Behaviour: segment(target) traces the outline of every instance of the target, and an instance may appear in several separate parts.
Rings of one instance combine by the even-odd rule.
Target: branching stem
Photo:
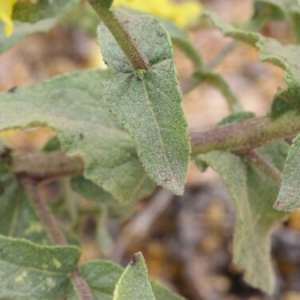
[[[268,177],[270,178],[278,184],[281,184],[282,177],[282,173],[276,167],[265,160],[257,151],[253,150],[251,150],[246,154],[246,158],[248,158],[254,166],[255,166]]]
[[[190,132],[192,148],[192,154],[194,155],[206,153],[213,150],[225,150],[234,151],[254,149],[272,141],[294,136],[300,132],[300,122],[299,113],[295,111],[290,111],[275,119],[268,116],[264,117],[254,118],[241,122],[218,127],[207,131],[199,132]]]

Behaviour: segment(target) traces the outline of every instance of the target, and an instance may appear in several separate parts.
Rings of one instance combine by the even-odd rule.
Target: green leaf
[[[112,300],[114,290],[116,285],[124,270],[123,268],[109,261],[101,260],[95,261],[90,261],[81,265],[80,268],[80,274],[84,277],[90,288],[94,297],[94,300]]]
[[[280,0],[255,0],[254,3],[254,19],[260,17],[266,17],[272,20],[282,20],[286,18],[287,14],[286,3],[283,3],[286,1]]]
[[[0,299],[28,300],[48,300],[61,299],[66,295],[69,283],[69,274],[75,267],[80,255],[79,249],[71,246],[42,246],[34,244],[25,240],[9,238],[0,236]]]
[[[47,31],[55,25],[56,21],[56,19],[46,19],[48,20],[43,20],[34,24],[25,24],[21,22],[15,21],[14,24],[14,31],[12,35],[13,36],[7,37],[2,34],[0,34],[0,53],[4,52],[5,51],[13,46],[17,43],[24,37],[29,34],[31,34],[37,32],[42,32]],[[4,32],[4,24],[0,23],[0,33]]]
[[[293,26],[293,32],[295,36],[296,40],[296,43],[299,44],[300,42],[300,6],[296,0],[289,0],[288,3],[288,10],[290,14]]]
[[[45,231],[42,226],[42,225],[30,203],[26,194],[22,188],[15,179],[14,174],[10,173],[6,167],[0,164],[0,184],[2,192],[0,195],[0,234],[11,237],[25,238],[33,242],[41,244],[48,244],[49,240]]]
[[[192,61],[194,63],[194,67],[199,69],[202,65],[202,58],[200,53],[198,50],[191,41],[187,33],[187,32],[182,29],[177,27],[173,22],[162,19],[159,19],[159,21],[169,34],[173,44],[183,51]]]
[[[270,233],[273,226],[284,218],[285,214],[277,212],[271,208],[277,195],[279,188],[277,184],[263,174],[258,169],[242,159],[228,152],[222,151],[214,151],[197,157],[208,164],[221,175],[232,198],[236,212],[236,219],[233,250],[234,262],[245,270],[245,280],[251,285],[259,288],[270,294],[274,286],[274,277],[271,260],[270,249],[271,244]],[[268,161],[275,164],[278,167],[282,168],[287,150],[283,142],[276,142],[262,148],[259,153]]]
[[[139,70],[135,73],[113,37],[104,25],[99,28],[99,41],[107,64],[118,74],[104,83],[104,96],[108,107],[118,118],[134,139],[139,157],[149,175],[159,184],[177,194],[183,194],[190,152],[187,124],[183,112],[180,93],[177,81],[177,76],[172,57],[172,48],[168,35],[161,25],[154,18],[146,16],[135,16],[122,14],[118,16],[124,21],[129,32],[148,60],[151,66],[148,70]]]
[[[176,294],[165,287],[157,281],[156,280],[152,280],[150,281],[152,289],[152,290],[155,296],[155,299],[158,300],[167,300],[165,299],[172,300],[183,300],[185,299],[177,294]]]
[[[227,101],[228,109],[232,112],[239,112],[243,109],[242,108],[238,99],[231,89],[226,80],[220,75],[216,73],[208,71],[202,71],[198,72],[195,72],[192,76],[201,78],[201,81],[203,81],[213,86],[219,90]]]
[[[237,112],[239,113],[234,113],[229,115],[220,121],[217,125],[220,126],[228,124],[236,123],[244,121],[255,117],[255,114],[252,112]]]
[[[79,0],[50,0],[52,1],[46,0],[39,0],[36,4],[30,3],[25,3],[18,1],[15,5],[13,11],[13,19],[18,20],[24,22],[34,23],[40,20],[50,18],[61,14],[65,12],[71,8],[75,4],[79,3]]]
[[[129,300],[127,299],[136,300],[156,300],[152,290],[150,283],[148,279],[148,273],[146,265],[142,254],[139,252],[133,256],[127,267],[122,275],[119,280],[114,291],[114,295],[113,300]]]
[[[113,0],[99,0],[99,1],[104,3],[104,5],[108,8],[110,8],[111,4],[112,6]]]
[[[288,154],[284,169],[283,177],[281,187],[276,201],[274,206],[277,210],[292,211],[300,208],[300,195],[299,191],[300,183],[300,174],[299,170],[300,162],[299,158],[300,138],[299,134],[294,140],[291,148]]]
[[[102,99],[101,81],[110,77],[110,73],[98,70],[79,71],[68,75],[60,76],[44,82],[27,87],[19,88],[13,93],[0,93],[0,110],[3,117],[0,120],[0,130],[17,127],[46,126],[56,129],[62,149],[70,156],[80,155],[85,163],[85,177],[103,188],[106,192],[111,193],[114,198],[122,202],[129,202],[148,194],[153,190],[154,185],[145,172],[137,156],[133,141],[121,127],[105,106]]]
[[[299,58],[300,46],[292,45],[282,45],[277,41],[273,39],[264,37],[258,33],[237,29],[232,26],[210,12],[209,14],[206,14],[213,22],[215,26],[219,28],[225,36],[231,37],[245,42],[257,48],[260,52],[260,57],[262,61],[269,62],[281,68],[285,71],[284,78],[288,85],[288,88],[284,90],[278,91],[277,96],[280,97],[295,107],[300,107],[300,62]]]
[[[113,300],[113,293],[117,283],[124,271],[122,267],[109,261],[103,260],[96,260],[94,261],[90,261],[85,263],[80,266],[80,272],[88,284],[93,294],[94,300]],[[185,300],[182,297],[169,290],[158,282],[154,280],[149,280],[156,300]],[[73,289],[69,295],[69,299],[78,299],[71,296],[75,296]],[[132,298],[126,298],[131,300]],[[139,299],[145,299],[144,297]]]
[[[275,96],[272,103],[270,116],[274,118],[276,118],[288,111],[293,110],[293,106],[287,102],[279,95],[275,95]]]
[[[109,217],[123,220],[127,218],[132,215],[133,211],[133,206],[130,204],[125,204],[119,203],[116,199],[112,197],[112,195],[106,192],[101,188],[89,180],[84,179],[81,175],[76,177],[72,178],[72,186],[73,190],[83,196],[85,199],[94,201],[100,208],[106,210],[109,216]]]

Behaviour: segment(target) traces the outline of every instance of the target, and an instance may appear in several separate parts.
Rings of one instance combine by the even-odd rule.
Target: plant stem
[[[38,182],[31,178],[24,176],[20,180],[27,192],[32,205],[34,208],[46,232],[51,243],[57,245],[66,245],[67,241],[57,225],[55,220],[49,209],[46,204],[41,198],[38,191]]]
[[[57,245],[66,245],[67,241],[57,225],[54,217],[50,211],[46,204],[40,196],[38,190],[38,183],[40,182],[25,175],[21,176],[23,177],[19,177],[20,182],[22,183],[28,194],[30,200],[43,226],[46,231],[49,238],[52,244]],[[89,287],[85,280],[80,274],[77,267],[72,271],[70,279],[78,297],[78,299],[83,300],[92,300],[94,299]]]
[[[204,64],[206,65],[202,68],[207,71],[214,69],[219,64],[220,64],[223,59],[240,44],[236,41],[232,41],[225,45],[208,63]],[[187,94],[196,87],[202,82],[203,82],[204,78],[203,76],[197,76],[197,71],[193,73],[181,84],[181,89],[183,94],[185,95]]]
[[[76,292],[76,294],[80,300],[93,300],[94,298],[92,294],[88,285],[84,279],[80,274],[78,270],[78,268],[76,268],[71,274],[71,280],[74,288]]]
[[[202,56],[201,55],[197,48],[191,43],[189,43],[180,39],[171,36],[172,43],[184,53],[190,59],[193,64],[195,70],[199,70],[202,68],[203,64]]]
[[[247,150],[259,147],[267,143],[275,140],[293,136],[300,132],[300,122],[299,113],[296,111],[290,111],[274,119],[267,117],[254,118],[241,122],[218,127],[204,132],[191,132],[192,155],[196,155],[202,153],[206,153],[213,150],[227,150],[232,151],[243,150]]]
[[[246,158],[248,158],[251,162],[254,165],[262,172],[268,177],[270,178],[278,184],[280,185],[281,183],[282,177],[282,173],[273,165],[268,162],[260,155],[255,150],[251,150],[246,154]]]
[[[66,204],[67,209],[69,213],[71,221],[71,225],[73,229],[78,220],[78,212],[77,203],[73,192],[71,186],[71,181],[69,177],[67,178],[63,178],[61,181],[62,195],[64,200]]]
[[[108,9],[102,0],[88,0],[88,1],[100,18],[104,23],[114,37],[120,47],[129,61],[133,69],[133,70],[137,70],[141,69],[146,70],[149,68],[149,64],[148,60],[141,51],[136,43],[127,29],[117,16],[113,12]]]
[[[214,69],[215,68],[222,62],[225,57],[235,49],[236,49],[240,42],[234,40],[232,41],[231,41],[222,48],[214,57],[205,64],[204,68],[208,70]]]
[[[13,170],[17,177],[29,176],[32,179],[39,181],[52,179],[67,176],[73,176],[82,174],[84,169],[84,163],[80,157],[69,157],[61,151],[55,151],[47,153],[36,152],[18,155],[13,157]]]

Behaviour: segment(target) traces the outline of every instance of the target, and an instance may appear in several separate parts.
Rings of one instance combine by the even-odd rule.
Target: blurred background
[[[284,224],[278,225],[274,230],[272,237],[272,252],[277,280],[274,295],[268,296],[249,286],[243,280],[243,272],[232,263],[232,239],[234,230],[235,214],[230,198],[219,176],[210,169],[202,173],[191,163],[188,175],[186,191],[182,197],[175,196],[164,190],[158,189],[148,198],[139,200],[134,206],[134,211],[130,218],[123,217],[120,221],[105,216],[100,219],[89,208],[88,201],[77,196],[76,200],[86,206],[86,213],[82,214],[77,230],[79,231],[83,250],[81,262],[97,258],[108,258],[124,266],[135,252],[142,251],[146,260],[150,276],[158,279],[175,291],[190,300],[205,300],[274,299],[295,300],[300,299],[300,212],[292,213]],[[49,32],[32,34],[23,39],[15,46],[0,56],[0,91],[6,91],[14,87],[29,85],[57,75],[80,69],[95,68],[105,68],[96,40],[95,31],[99,20],[83,0],[82,3],[63,16]],[[240,99],[246,111],[251,111],[260,116],[264,115],[269,111],[271,102],[278,86],[284,87],[283,71],[276,67],[260,62],[258,52],[250,46],[241,45],[227,55],[216,71],[224,76],[235,93]],[[190,129],[202,130],[214,127],[219,121],[229,113],[226,102],[220,92],[209,85],[203,84],[184,97],[183,105]],[[252,17],[252,0],[205,0],[196,1],[200,8],[210,9],[228,21],[242,22]],[[207,63],[223,47],[231,40],[223,37],[218,30],[199,26],[190,26],[189,35]],[[49,129],[35,129],[15,132],[9,135],[8,141],[18,152],[27,152],[39,150],[55,133]],[[262,29],[263,34],[277,39],[284,44],[291,42],[291,28],[287,22],[271,22]],[[192,65],[182,52],[175,48],[174,55],[180,83],[193,72]],[[48,200],[56,196],[58,186],[55,182],[44,188],[44,195]]]

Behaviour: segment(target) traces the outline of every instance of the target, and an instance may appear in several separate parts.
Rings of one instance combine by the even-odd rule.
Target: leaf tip
[[[129,264],[127,265],[134,267],[132,266],[136,266],[142,259],[143,261],[143,256],[141,252],[138,252],[134,254],[129,262]]]
[[[273,208],[279,211],[283,211],[284,209],[284,204],[283,204],[278,201],[277,200],[273,206]]]

